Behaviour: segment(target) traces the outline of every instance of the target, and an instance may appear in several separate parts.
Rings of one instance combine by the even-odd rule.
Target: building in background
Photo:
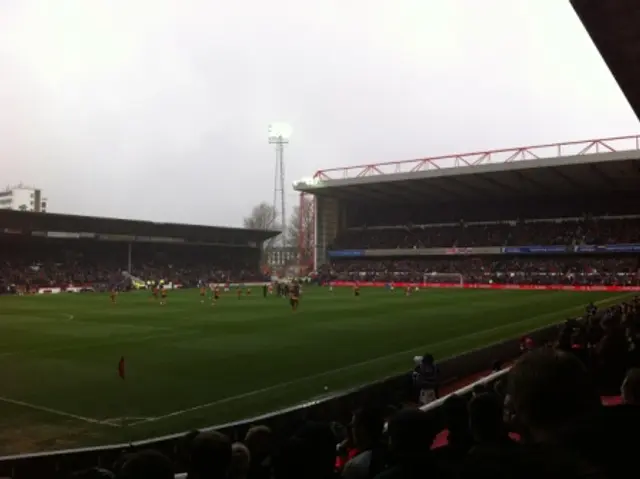
[[[273,268],[281,268],[298,262],[298,257],[299,253],[296,247],[271,246],[271,247],[265,249],[264,256],[268,265]]]
[[[20,185],[7,187],[4,191],[0,191],[0,209],[7,209],[20,211],[39,212],[45,213],[47,210],[47,199],[43,197],[41,190],[36,188],[20,184]]]

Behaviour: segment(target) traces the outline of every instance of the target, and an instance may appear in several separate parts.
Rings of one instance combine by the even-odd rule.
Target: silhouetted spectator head
[[[509,395],[516,420],[533,439],[545,441],[569,431],[587,418],[598,409],[600,402],[597,392],[585,367],[574,355],[551,349],[543,348],[522,356],[509,373]]]
[[[421,363],[425,365],[430,366],[434,364],[435,360],[433,355],[429,353],[425,353],[427,354],[424,354],[421,360]]]
[[[473,439],[469,427],[467,400],[461,396],[454,394],[446,398],[442,406],[442,412],[445,426],[448,430],[448,447],[450,451],[454,451],[457,456],[461,458],[473,446]]]
[[[300,477],[305,477],[309,470],[309,466],[306,462],[306,458],[310,454],[306,447],[305,442],[296,437],[292,437],[281,446],[274,459],[273,470],[273,475],[275,479],[297,479]]]
[[[336,446],[336,439],[330,425],[324,423],[308,422],[295,436],[304,442],[312,453],[311,462],[315,463],[315,467],[320,471],[328,473],[332,472],[335,466]]]
[[[622,387],[622,395],[624,403],[633,405],[640,406],[640,368],[634,368],[629,370],[624,380]]]
[[[246,434],[244,442],[250,452],[251,461],[250,468],[251,469],[250,476],[254,479],[270,479],[272,474],[272,461],[273,443],[272,432],[270,428],[266,426],[252,426]]]
[[[254,460],[259,460],[271,454],[272,450],[272,445],[273,435],[271,429],[263,425],[258,426],[254,426],[249,429],[245,437],[244,443],[248,448]]]
[[[378,443],[383,432],[385,415],[383,410],[375,407],[364,407],[354,413],[352,424],[353,437],[356,448],[363,450],[367,449]]]
[[[237,442],[232,444],[232,451],[231,462],[228,475],[228,479],[244,479],[248,476],[251,460],[249,449],[242,443]]]
[[[491,393],[483,393],[472,398],[469,404],[469,423],[471,432],[474,438],[478,442],[493,442],[505,439],[507,435],[503,420],[503,403],[501,399],[497,394]]]
[[[188,479],[214,479],[226,477],[231,461],[231,442],[227,436],[217,432],[200,432],[193,440],[191,444],[191,453],[188,474]]]
[[[399,462],[410,461],[424,457],[428,452],[435,438],[437,432],[431,421],[426,413],[418,409],[404,409],[394,414],[389,421],[388,425],[389,447],[392,454]]]
[[[192,430],[184,435],[177,443],[177,453],[179,464],[182,470],[186,470],[189,464],[191,453],[191,446],[193,441],[201,432],[197,430]]]
[[[156,451],[148,450],[131,454],[126,457],[117,475],[117,479],[174,479],[174,474],[173,465],[168,458]]]
[[[275,461],[274,467],[275,477],[279,479],[290,479],[303,477],[314,479],[320,479],[331,478],[334,474],[336,451],[336,441],[329,425],[320,423],[307,423],[300,431],[285,443]]]
[[[460,430],[468,430],[468,413],[466,400],[461,396],[453,394],[446,398],[442,406],[442,410],[446,426],[450,432],[457,432]]]

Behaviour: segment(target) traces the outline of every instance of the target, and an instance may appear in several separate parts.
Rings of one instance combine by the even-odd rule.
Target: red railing
[[[414,172],[488,164],[496,164],[539,159],[544,158],[554,158],[614,152],[640,150],[640,134],[635,135],[608,138],[529,146],[440,156],[418,159],[378,163],[318,170],[314,175],[314,179],[321,180],[331,180]]]

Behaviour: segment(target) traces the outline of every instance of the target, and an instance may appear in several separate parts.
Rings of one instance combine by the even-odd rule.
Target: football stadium
[[[198,477],[364,477],[413,477],[429,463],[448,476],[523,477],[517,473],[577,475],[597,471],[605,477],[622,477],[636,446],[640,395],[640,249],[640,135],[493,150],[321,170],[295,184],[302,208],[313,208],[312,241],[300,243],[298,262],[313,272],[303,277],[287,277],[263,267],[263,244],[280,232],[0,210],[0,455],[0,474],[11,478],[66,477],[76,471],[121,465],[123,477],[166,477],[141,473],[147,467]],[[640,11],[634,2],[571,2],[636,114],[640,117],[640,41],[632,26],[640,22]],[[235,459],[247,453],[246,475],[231,475]],[[366,473],[354,471],[366,455]]]

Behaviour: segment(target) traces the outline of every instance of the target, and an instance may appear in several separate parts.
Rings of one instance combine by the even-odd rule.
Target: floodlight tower
[[[269,144],[275,145],[276,155],[276,159],[274,175],[273,208],[276,215],[275,221],[279,215],[281,222],[282,232],[280,239],[282,246],[286,246],[286,224],[285,193],[284,189],[285,181],[284,156],[284,147],[289,143],[289,139],[291,135],[291,126],[285,123],[273,123],[269,125],[268,134]]]

